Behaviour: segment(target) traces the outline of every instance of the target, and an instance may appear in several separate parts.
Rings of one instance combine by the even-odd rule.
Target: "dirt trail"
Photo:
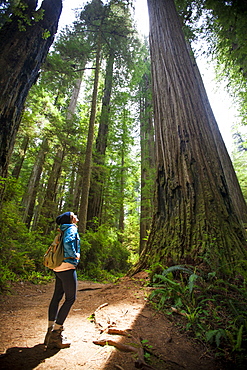
[[[206,349],[180,333],[167,318],[153,309],[146,299],[151,290],[142,283],[145,277],[141,274],[132,279],[124,278],[115,284],[98,284],[90,282],[79,282],[77,299],[65,323],[65,335],[72,341],[71,348],[60,350],[45,350],[43,343],[47,325],[47,307],[53,291],[53,283],[46,285],[16,284],[14,295],[0,297],[0,326],[1,330],[0,353],[0,369],[22,370],[40,369],[54,369],[117,370],[134,370],[138,365],[140,369],[172,370],[184,369],[193,370],[224,370],[221,366],[215,362]],[[124,352],[111,345],[103,346],[93,343],[100,340],[104,340],[109,344],[119,342]],[[107,333],[107,328],[118,330],[116,335]],[[144,342],[148,348],[144,358],[142,349]]]

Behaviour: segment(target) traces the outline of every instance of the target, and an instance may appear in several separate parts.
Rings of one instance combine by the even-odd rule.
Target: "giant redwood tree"
[[[195,263],[203,262],[212,269],[223,272],[232,271],[241,260],[246,260],[247,255],[246,244],[246,234],[236,213],[229,190],[218,152],[210,119],[201,95],[201,91],[183,33],[180,20],[175,7],[173,0],[148,0],[150,23],[150,42],[152,73],[154,116],[156,135],[157,154],[156,206],[149,240],[141,255],[137,269],[143,268],[156,263],[162,264]]]
[[[6,21],[0,30],[0,48],[1,52],[0,59],[0,176],[6,177],[10,157],[12,152],[15,139],[19,126],[22,112],[26,98],[30,88],[38,78],[40,67],[46,56],[50,46],[53,42],[62,8],[62,0],[43,0],[40,9],[36,10],[38,1],[36,0],[20,0],[17,4],[7,22]]]

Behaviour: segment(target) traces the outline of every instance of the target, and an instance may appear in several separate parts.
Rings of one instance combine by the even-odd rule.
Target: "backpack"
[[[64,259],[63,237],[63,232],[59,232],[56,236],[48,249],[45,254],[43,258],[43,262],[44,266],[53,269],[59,266],[60,266]]]

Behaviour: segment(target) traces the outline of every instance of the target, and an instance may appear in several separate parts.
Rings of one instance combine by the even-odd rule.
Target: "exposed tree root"
[[[125,337],[132,338],[131,342],[127,344],[124,344],[115,340],[109,339],[105,339],[93,341],[94,344],[103,346],[108,345],[113,346],[119,350],[123,352],[129,353],[133,353],[136,360],[135,363],[135,367],[139,369],[150,369],[154,370],[154,368],[148,365],[144,360],[144,350],[140,340],[134,337],[126,330],[122,330],[115,328],[108,328],[106,332],[108,334],[116,335],[120,335]]]
[[[139,353],[138,349],[130,345],[123,344],[117,341],[109,339],[101,339],[103,340],[99,340],[93,341],[94,344],[103,346],[108,345],[114,346],[116,348],[121,351],[126,352],[131,352],[135,353],[139,355]]]
[[[116,368],[120,370],[125,370],[119,365],[115,365]]]
[[[117,340],[114,340],[110,338],[97,340],[93,341],[94,344],[102,346],[108,345],[113,346],[120,351],[127,353],[132,353],[135,363],[135,367],[139,369],[148,370],[154,370],[154,368],[145,363],[144,356],[144,349],[140,339],[133,336],[130,329],[122,330],[115,327],[117,323],[109,317],[104,313],[102,312],[102,308],[108,305],[108,303],[104,303],[97,308],[92,315],[94,323],[100,331],[101,335],[103,333],[107,335],[118,335],[127,338],[127,342],[123,343]],[[121,366],[117,365],[117,369],[121,369]]]
[[[187,314],[180,311],[176,308],[175,307],[171,307],[172,312],[176,313],[183,316],[187,317]]]

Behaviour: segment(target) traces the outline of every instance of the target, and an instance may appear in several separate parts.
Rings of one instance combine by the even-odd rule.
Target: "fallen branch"
[[[108,345],[113,346],[119,350],[123,352],[131,352],[139,354],[138,348],[134,347],[130,345],[123,344],[119,342],[109,339],[110,340],[103,339],[101,340],[99,340],[93,341],[94,344],[102,346]]]
[[[108,303],[104,303],[97,308],[92,315],[95,325],[101,326],[100,331],[108,334],[116,335],[120,335],[124,337],[130,338],[134,339],[132,343],[124,344],[115,340],[109,339],[105,339],[97,340],[93,341],[93,344],[103,346],[108,345],[113,346],[120,351],[134,354],[135,360],[135,367],[141,369],[145,370],[146,369],[150,369],[155,370],[144,361],[144,350],[142,345],[139,339],[135,338],[127,331],[129,329],[123,330],[111,327],[117,324],[108,318],[107,320],[108,326],[103,330],[103,325],[99,322],[99,318],[97,314],[104,307],[108,305]],[[120,369],[122,367],[117,367]]]
[[[171,307],[171,309],[173,312],[183,316],[187,317],[187,314],[180,311],[174,307]]]
[[[116,365],[115,363],[115,367],[120,370],[124,370],[120,365]]]
[[[126,331],[129,329],[123,330],[122,330],[114,328],[108,328],[106,332],[108,334],[116,335],[120,335],[129,337],[133,336],[131,334]]]
[[[105,304],[101,304],[94,312],[94,313],[98,311],[104,307],[109,305],[107,304],[109,303],[103,303]]]
[[[141,343],[134,342],[132,346],[132,344],[125,344],[109,339],[101,339],[103,340],[99,340],[93,341],[94,344],[102,346],[108,345],[113,346],[119,350],[123,352],[129,353],[133,353],[134,354],[136,358],[135,365],[136,368],[144,370],[155,370],[155,369],[147,364],[144,360],[144,351]],[[116,329],[109,329],[107,334],[115,334],[134,338],[127,332],[122,330]]]

